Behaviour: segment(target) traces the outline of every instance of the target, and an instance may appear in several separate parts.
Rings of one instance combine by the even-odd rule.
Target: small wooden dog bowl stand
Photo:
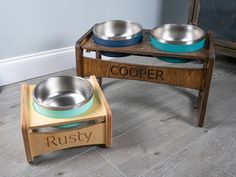
[[[107,47],[96,44],[93,40],[93,35],[92,28],[76,42],[76,53],[77,75],[83,77],[94,75],[100,79],[99,82],[101,86],[102,81],[101,77],[125,79],[138,80],[171,85],[194,89],[199,91],[198,102],[198,126],[203,127],[205,116],[213,68],[215,56],[213,40],[211,32],[208,32],[206,36],[206,40],[204,48],[197,52],[185,53],[172,53],[161,51],[151,46],[150,41],[150,30],[143,30],[143,37],[142,42],[136,45],[125,47]],[[105,60],[102,60],[102,52],[112,52],[122,54],[127,54],[139,56],[160,57],[169,57],[196,60],[202,62],[202,68],[195,68],[155,66],[144,65],[128,63],[117,62]],[[84,51],[92,51],[96,52],[96,58],[90,58],[83,55]]]
[[[32,162],[34,157],[40,155],[44,153],[63,149],[72,147],[88,145],[103,144],[107,147],[111,147],[112,143],[112,116],[110,108],[106,99],[97,81],[95,76],[91,76],[89,80],[93,86],[94,90],[94,102],[91,108],[85,113],[77,117],[62,119],[55,119],[46,117],[41,115],[34,110],[32,103],[32,92],[34,88],[34,85],[23,84],[21,88],[21,126],[25,149],[27,160],[28,162]],[[93,122],[93,125],[88,125],[84,127],[79,127],[68,129],[52,129],[55,131],[43,132],[39,132],[44,128],[49,128],[55,126],[79,122],[85,122],[87,121]]]

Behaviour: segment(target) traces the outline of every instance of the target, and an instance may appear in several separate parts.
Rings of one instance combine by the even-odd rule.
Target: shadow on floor
[[[4,89],[4,86],[0,86],[0,95]]]
[[[156,113],[154,114],[166,113],[168,112],[169,114],[174,115],[175,120],[176,118],[181,120],[191,125],[195,126],[197,125],[196,121],[197,119],[196,112],[197,112],[196,108],[198,99],[197,98],[196,94],[185,89],[166,85],[167,89],[181,94],[182,95],[187,98],[185,101],[187,100],[188,101],[190,105],[184,109],[190,109],[186,112],[193,114],[190,116],[186,116],[181,113],[178,108],[178,106],[174,107],[171,107],[171,106],[171,104],[167,103],[166,100],[161,99],[163,100],[158,99],[154,96],[152,96],[148,93],[145,94],[145,90],[142,90],[142,95],[138,90],[138,94],[133,95],[126,94],[122,96],[122,93],[120,93],[120,98],[118,98],[114,101],[113,99],[113,104],[116,102],[118,103],[123,102],[128,104],[126,105],[132,105],[132,107],[136,107],[134,106],[140,107],[140,101],[137,100],[142,100],[143,104],[141,106],[143,110],[151,111],[155,111]],[[115,89],[115,85],[123,81],[121,80],[115,80],[105,83],[103,86],[104,91],[110,87],[114,87]],[[174,118],[173,117],[172,115],[171,118],[169,117],[161,119],[160,121],[167,121]],[[182,105],[181,101],[183,100],[179,99],[180,105]],[[170,106],[166,106],[165,104],[169,104]],[[179,109],[183,109],[183,105],[182,107]],[[150,96],[146,95],[149,94]],[[155,84],[152,85],[155,86]]]

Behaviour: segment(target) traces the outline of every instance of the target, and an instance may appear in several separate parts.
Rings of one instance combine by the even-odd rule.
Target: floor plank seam
[[[65,160],[60,163],[57,164],[57,165],[47,169],[44,171],[43,171],[35,176],[36,177],[41,175],[41,174],[51,170],[57,167],[58,166],[63,164],[71,160],[84,154],[90,151],[95,149],[97,147],[92,147],[74,156],[72,156],[72,157]]]
[[[233,177],[236,177],[234,175],[227,171],[211,163],[211,165],[212,165],[219,169],[220,170],[221,170],[227,174]]]
[[[203,138],[207,136],[209,136],[209,134],[210,134],[218,128],[222,126],[224,124],[234,119],[234,115],[231,119],[220,122],[222,123],[220,124],[211,130],[207,132],[208,133],[202,135],[195,140],[193,141],[183,148],[174,153],[158,164],[155,165],[148,170],[141,174],[139,177],[142,177],[143,176],[155,168],[159,166],[167,161],[177,154],[184,150],[185,149],[189,149],[189,147],[193,144],[198,142]]]
[[[207,159],[202,159],[207,162],[218,169],[224,172],[233,177],[236,177],[234,175],[220,167],[214,164],[208,159],[206,158]],[[191,152],[197,155],[201,155],[192,149],[188,147],[187,149]]]
[[[135,130],[135,129],[140,127],[158,118],[155,117],[150,119],[146,121],[145,121],[138,125],[134,127],[133,127],[126,131],[121,133],[121,134],[116,135],[118,136],[113,137],[113,141],[114,140],[134,130]],[[176,108],[177,111],[179,108],[180,108],[185,106],[186,105],[182,105]],[[165,112],[167,113],[171,112],[169,111],[170,112]]]
[[[96,149],[94,150],[106,161],[116,170],[124,177],[127,177],[122,171],[109,160],[101,153]]]

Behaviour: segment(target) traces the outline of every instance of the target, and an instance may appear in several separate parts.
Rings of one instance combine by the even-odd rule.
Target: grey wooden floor
[[[0,88],[0,177],[20,177],[33,176],[42,177],[59,176],[72,177],[103,176],[114,177],[125,176],[132,177],[136,176],[179,177],[229,177],[236,176],[236,72],[236,61],[220,56],[219,56],[216,61],[206,118],[206,122],[204,128],[200,128],[196,127],[196,98],[197,92],[192,90],[168,86],[137,81],[132,81],[109,79],[104,79],[104,91],[110,104],[113,114],[113,148],[103,148],[94,146],[78,148],[74,148],[46,154],[35,159],[35,163],[31,166],[26,162],[20,128],[20,83],[14,84]],[[156,59],[131,57],[124,60],[133,62],[135,61],[150,64],[164,64]],[[74,75],[76,70],[72,69],[64,72],[53,74],[56,75]],[[46,76],[26,81],[29,83],[36,83],[50,76]],[[194,64],[195,67],[200,64]]]

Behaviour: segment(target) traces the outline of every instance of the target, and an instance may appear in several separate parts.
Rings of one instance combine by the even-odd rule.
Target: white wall
[[[2,0],[0,4],[0,86],[59,71],[75,67],[75,59],[74,44],[86,31],[96,23],[113,19],[125,19],[134,21],[142,24],[144,28],[153,28],[162,23],[185,23],[187,19],[188,7],[188,0],[98,0],[10,0]]]
[[[10,0],[6,0],[0,2],[0,59],[23,55],[43,51],[65,47],[74,45],[75,41],[90,27],[95,23],[111,19],[129,19],[141,23],[146,28],[152,28],[161,23],[183,23],[187,19],[188,7],[188,0],[105,0],[95,0],[93,1],[85,0]]]
[[[93,1],[85,0],[11,0],[1,1],[0,8],[0,59],[23,55],[43,51],[66,47],[74,45],[75,41],[95,23],[111,19],[127,19],[141,23],[146,28],[152,28],[161,22],[162,0],[95,0]]]

